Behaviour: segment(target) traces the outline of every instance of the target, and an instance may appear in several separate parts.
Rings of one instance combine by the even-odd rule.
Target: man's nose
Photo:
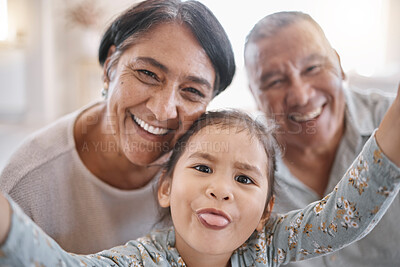
[[[165,121],[169,119],[173,119],[177,118],[178,112],[179,101],[177,93],[178,90],[172,86],[168,86],[160,89],[153,93],[153,94],[147,102],[146,105],[147,108],[152,111],[158,121]]]
[[[305,106],[309,101],[309,100],[312,96],[312,90],[311,86],[308,82],[303,80],[301,76],[292,77],[290,81],[289,87],[287,91],[286,101],[288,106],[292,107],[297,106]]]

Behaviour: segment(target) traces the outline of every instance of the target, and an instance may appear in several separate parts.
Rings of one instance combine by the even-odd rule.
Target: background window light
[[[8,35],[8,15],[7,0],[0,0],[0,41],[4,41],[7,39]]]

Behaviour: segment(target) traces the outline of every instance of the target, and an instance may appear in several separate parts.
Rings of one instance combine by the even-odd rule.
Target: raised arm
[[[383,119],[376,134],[376,139],[379,146],[387,157],[398,166],[400,166],[400,83],[398,89],[396,98]]]
[[[10,206],[6,198],[0,193],[0,241],[0,245],[3,244],[8,234],[11,222],[11,211]]]
[[[66,252],[52,239],[37,226],[21,209],[16,203],[0,194],[0,230],[2,244],[0,244],[0,266],[144,266],[166,266],[167,259],[172,260],[176,263],[179,260],[170,256],[166,256],[167,249],[161,249],[160,245],[157,246],[151,245],[158,241],[151,240],[147,237],[131,241],[124,245],[102,251],[96,254],[88,255],[79,255]],[[163,238],[162,233],[156,233],[157,237]]]
[[[385,116],[379,128],[366,144],[361,153],[353,163],[340,182],[331,193],[321,200],[311,204],[302,210],[294,211],[270,220],[263,233],[259,233],[257,238],[249,243],[259,262],[280,263],[286,263],[290,261],[310,258],[332,252],[360,239],[370,232],[387,210],[400,189],[400,85],[399,87],[397,97]]]

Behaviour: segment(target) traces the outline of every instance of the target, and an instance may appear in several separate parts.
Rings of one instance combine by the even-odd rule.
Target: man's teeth
[[[142,128],[146,131],[152,134],[157,135],[163,135],[167,133],[168,131],[168,129],[161,128],[152,126],[148,124],[144,121],[132,115],[133,118],[136,123]]]
[[[322,111],[322,107],[320,107],[316,109],[315,110],[303,115],[292,115],[289,117],[295,121],[300,122],[308,121],[315,118],[320,115]]]

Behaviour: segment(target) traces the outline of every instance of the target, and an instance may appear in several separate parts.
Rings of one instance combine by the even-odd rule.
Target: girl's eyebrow
[[[255,173],[260,176],[262,176],[262,174],[259,168],[255,166],[246,163],[240,162],[235,162],[234,167],[241,170],[251,171]]]
[[[205,159],[209,161],[216,161],[217,159],[215,157],[208,153],[202,152],[196,152],[192,154],[187,158],[191,159],[189,158],[201,158]]]

